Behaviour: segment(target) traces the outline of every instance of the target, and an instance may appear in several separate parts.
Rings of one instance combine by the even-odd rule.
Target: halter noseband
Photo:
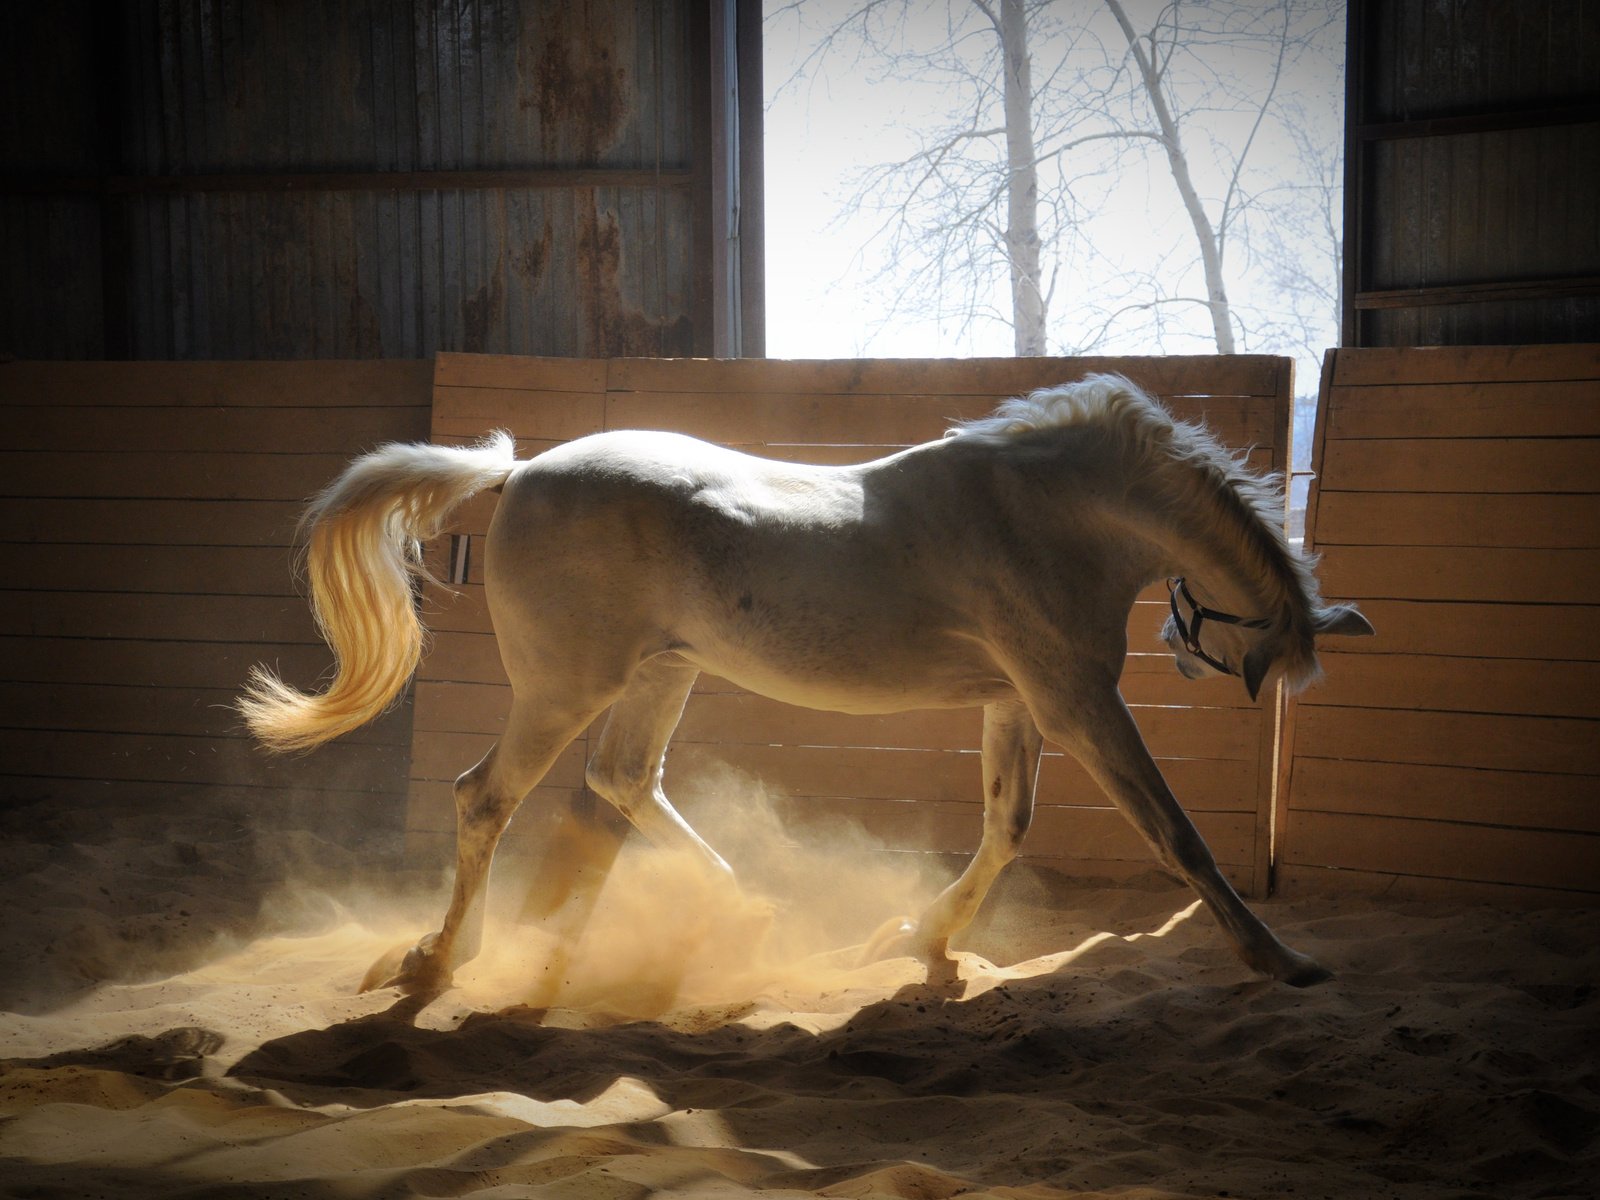
[[[1184,577],[1176,577],[1168,580],[1172,616],[1185,648],[1189,653],[1224,674],[1233,675],[1239,674],[1226,664],[1207,653],[1200,644],[1201,627],[1205,620],[1252,629],[1267,629],[1272,621],[1262,618],[1246,618],[1208,608],[1199,604],[1187,587]],[[1192,621],[1186,623],[1179,610],[1178,599],[1180,594],[1191,610]]]

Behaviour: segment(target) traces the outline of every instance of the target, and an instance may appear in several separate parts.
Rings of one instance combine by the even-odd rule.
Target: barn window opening
[[[1288,0],[1220,0],[1203,6],[1115,0],[1073,5],[789,3],[765,5],[767,351],[781,358],[1270,353],[1296,359],[1290,528],[1298,535],[1308,488],[1311,434],[1323,351],[1338,344],[1342,240],[1345,5]]]

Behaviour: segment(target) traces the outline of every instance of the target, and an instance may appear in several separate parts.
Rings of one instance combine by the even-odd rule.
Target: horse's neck
[[[924,465],[938,470],[940,487],[921,479],[911,485],[913,458],[895,459],[896,486],[914,486],[919,494],[990,495],[985,482],[998,454],[1014,485],[990,496],[1025,528],[1054,526],[1058,534],[1073,529],[1090,544],[1102,541],[1115,548],[1103,562],[1102,583],[1109,592],[1131,596],[1160,579],[1181,575],[1190,579],[1212,607],[1250,616],[1269,616],[1286,603],[1285,573],[1273,559],[1283,551],[1270,545],[1253,510],[1234,495],[1219,495],[1216,480],[1188,464],[1134,468],[1110,454],[1092,429],[1075,436],[1058,436],[1055,440],[1020,439],[1014,443],[964,443],[960,437],[938,445]],[[952,477],[962,477],[961,487],[948,487]],[[970,469],[978,472],[969,479],[960,473]]]
[[[1210,606],[1247,616],[1265,616],[1278,610],[1285,601],[1284,576],[1275,560],[1276,549],[1253,523],[1259,521],[1253,514],[1198,491],[1185,497],[1180,489],[1175,503],[1173,488],[1136,488],[1129,496],[1149,537],[1160,547],[1160,564],[1146,584],[1163,577],[1184,576],[1202,593]]]

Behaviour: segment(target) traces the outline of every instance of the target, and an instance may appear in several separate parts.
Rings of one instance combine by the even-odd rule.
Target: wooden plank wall
[[[290,545],[303,501],[337,473],[351,455],[386,440],[417,440],[427,434],[431,379],[430,362],[106,363],[8,363],[0,366],[0,485],[7,517],[0,535],[0,777],[0,803],[52,798],[80,805],[105,797],[207,797],[276,812],[295,807],[318,828],[319,822],[400,831],[410,734],[408,705],[368,728],[304,758],[270,759],[247,742],[230,705],[254,661],[277,662],[290,682],[310,687],[331,664],[296,585]]]
[[[1325,680],[1293,703],[1278,876],[1285,891],[1322,889],[1339,882],[1437,892],[1593,900],[1600,891],[1600,506],[1600,346],[1591,345],[1343,350],[1331,352],[1324,373],[1308,527],[1329,597],[1358,600],[1377,628],[1376,638],[1329,639]]]
[[[815,462],[863,461],[940,435],[952,419],[983,415],[1004,397],[1099,370],[1120,370],[1167,400],[1180,417],[1204,417],[1224,440],[1253,450],[1259,467],[1280,470],[1285,462],[1292,363],[1268,357],[815,362],[668,360],[594,361],[442,354],[437,361],[432,435],[443,443],[469,442],[495,427],[512,430],[525,457],[565,440],[605,429],[656,428],[687,432],[756,453]],[[976,847],[980,806],[978,751],[981,719],[977,710],[857,717],[796,709],[745,693],[722,680],[702,677],[679,731],[668,776],[683,778],[715,759],[752,773],[786,795],[799,819],[846,816],[893,845],[965,853]],[[1257,892],[1266,886],[1274,708],[1250,705],[1236,681],[1184,682],[1154,640],[1166,613],[1166,591],[1158,586],[1142,597],[1131,618],[1131,646],[1123,688],[1168,778],[1236,883]],[[450,781],[485,752],[503,721],[509,698],[484,606],[476,555],[456,597],[434,594],[427,617],[436,637],[417,682],[409,828],[414,849],[442,853],[453,827]],[[1026,851],[1107,875],[1146,869],[1153,863],[1139,839],[1069,758],[1047,747],[1038,814]],[[563,755],[535,796],[568,804],[582,791],[588,735]],[[495,498],[482,497],[462,517],[458,529],[476,541],[486,531]]]

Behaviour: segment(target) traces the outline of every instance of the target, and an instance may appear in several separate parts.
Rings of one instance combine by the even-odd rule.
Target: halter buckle
[[[1208,654],[1200,644],[1200,629],[1206,619],[1253,629],[1266,629],[1272,622],[1262,618],[1246,618],[1205,607],[1197,601],[1187,587],[1184,576],[1168,578],[1170,605],[1174,623],[1186,650],[1192,655],[1224,674],[1237,676],[1238,672],[1222,661]],[[1178,606],[1180,594],[1191,610],[1191,620],[1186,623]]]

